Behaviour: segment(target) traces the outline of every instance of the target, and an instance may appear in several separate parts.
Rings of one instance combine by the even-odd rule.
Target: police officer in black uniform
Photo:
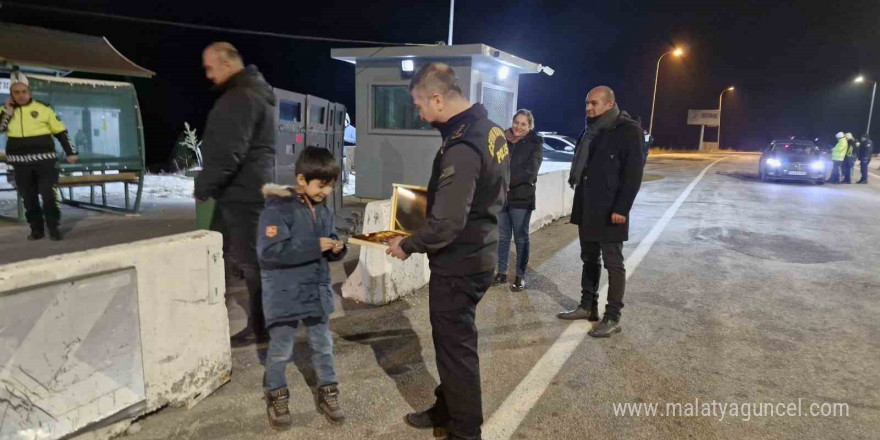
[[[871,160],[873,153],[873,143],[870,139],[867,133],[862,136],[858,152],[858,157],[860,164],[861,177],[857,184],[868,184],[868,179],[869,170],[868,166]]]
[[[429,310],[440,382],[435,392],[437,402],[426,411],[408,414],[405,422],[416,428],[446,428],[447,439],[480,440],[483,421],[475,312],[477,304],[491,285],[497,260],[498,229],[497,215],[504,205],[509,183],[509,153],[503,130],[488,119],[487,110],[480,104],[471,105],[458,86],[454,71],[447,64],[431,63],[420,69],[410,84],[410,92],[421,117],[440,131],[443,143],[435,158],[428,189],[428,220],[424,226],[405,239],[397,238],[388,242],[388,254],[404,260],[414,253],[427,253],[430,263]]]

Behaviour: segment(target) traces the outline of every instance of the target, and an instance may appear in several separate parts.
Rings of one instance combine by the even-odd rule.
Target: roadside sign
[[[688,125],[701,125],[705,126],[716,127],[719,125],[720,117],[720,110],[714,109],[710,110],[689,110],[687,122]]]

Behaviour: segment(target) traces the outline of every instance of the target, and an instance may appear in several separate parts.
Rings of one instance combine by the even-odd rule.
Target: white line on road
[[[870,175],[877,179],[880,179],[880,176],[876,175],[878,174],[872,173],[869,172]]]
[[[591,327],[587,321],[576,321],[568,326],[526,376],[490,418],[483,428],[483,437],[489,440],[509,440],[518,428],[521,423],[541,397],[561,368],[584,339]],[[667,226],[695,187],[711,167],[727,157],[712,162],[698,175],[667,210],[625,262],[627,269],[627,278],[629,278],[650,250],[657,239]],[[600,308],[607,302],[607,283],[600,292]]]

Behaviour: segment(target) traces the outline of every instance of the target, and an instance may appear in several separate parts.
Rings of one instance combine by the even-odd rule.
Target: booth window
[[[280,120],[286,122],[301,122],[301,103],[297,102],[290,101],[284,100],[280,100],[279,117]]]
[[[430,124],[421,120],[413,103],[407,86],[402,85],[396,86],[373,86],[373,128],[378,129],[413,130],[432,130]]]

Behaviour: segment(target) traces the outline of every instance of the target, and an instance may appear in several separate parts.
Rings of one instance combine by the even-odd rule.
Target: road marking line
[[[877,174],[869,172],[870,175],[877,179],[880,179],[880,175],[879,177]]]
[[[591,327],[588,321],[576,321],[570,324],[490,418],[483,426],[483,437],[489,440],[509,440],[527,415],[535,405],[573,352],[585,338]],[[667,210],[625,262],[627,269],[627,279],[631,276],[695,187],[712,167],[727,157],[723,157],[711,163],[698,175]],[[607,301],[607,283],[599,293],[600,297],[599,302],[602,308]]]

